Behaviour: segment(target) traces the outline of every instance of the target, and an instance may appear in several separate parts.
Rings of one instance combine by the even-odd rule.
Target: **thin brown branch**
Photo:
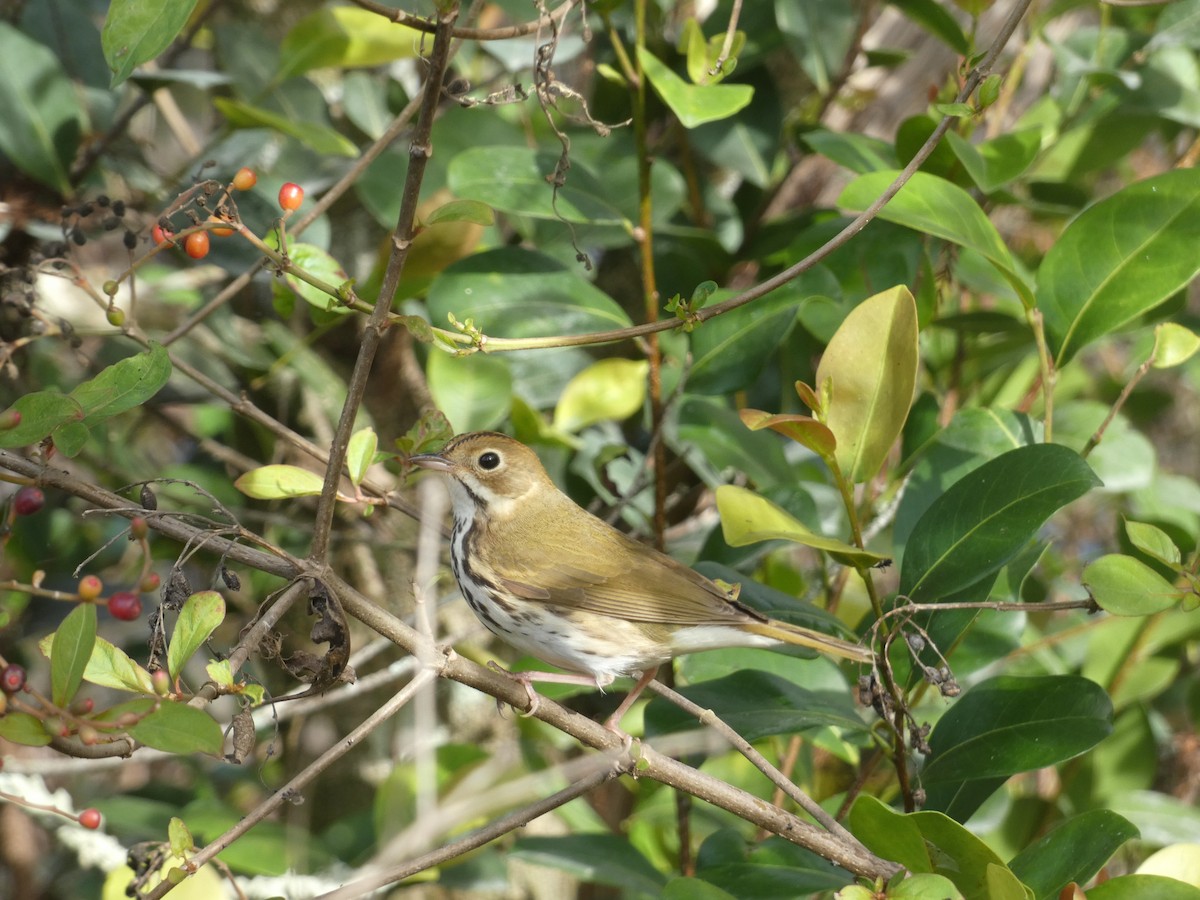
[[[452,29],[459,12],[458,4],[454,2],[439,18],[432,51],[426,65],[426,80],[417,121],[409,152],[409,165],[391,253],[383,282],[373,310],[366,324],[354,368],[347,386],[347,395],[329,453],[324,485],[315,515],[310,555],[314,560],[323,561],[328,553],[329,542],[345,456],[377,351],[387,328],[392,300],[412,244],[419,193],[428,161],[433,151],[431,137],[441,95],[441,88],[451,56]]]
[[[450,29],[450,37],[463,40],[482,41],[506,40],[535,33],[539,28],[561,21],[570,10],[582,0],[567,0],[551,13],[541,16],[537,19],[517,25],[491,29],[463,27],[454,27]],[[349,0],[356,6],[375,13],[392,22],[420,31],[431,34],[436,32],[437,26],[433,21],[387,6],[368,0]]]

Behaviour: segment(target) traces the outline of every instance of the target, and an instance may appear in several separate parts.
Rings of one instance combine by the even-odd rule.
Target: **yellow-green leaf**
[[[61,708],[67,706],[73,698],[81,682],[95,643],[97,618],[95,605],[89,603],[80,603],[69,613],[53,636],[51,647],[51,672],[52,698],[55,705]]]
[[[279,499],[295,497],[319,495],[323,488],[323,478],[316,473],[296,466],[276,464],[258,468],[245,473],[234,482],[234,486],[243,493],[255,499]]]
[[[135,662],[124,652],[103,638],[97,637],[83,673],[83,680],[105,687],[140,693],[153,694],[153,687],[150,673]],[[53,635],[48,635],[39,642],[39,649],[53,664]]]
[[[1200,336],[1184,326],[1171,322],[1157,325],[1155,331],[1155,342],[1152,367],[1163,369],[1179,365],[1191,358],[1200,348]]]
[[[224,619],[226,608],[222,595],[215,591],[202,591],[189,596],[180,611],[168,649],[168,673],[172,680],[178,677],[185,663],[211,635]]]
[[[378,444],[378,438],[373,428],[367,427],[355,432],[350,441],[347,452],[346,462],[351,482],[355,485],[360,485],[365,478],[368,470],[374,460]]]
[[[824,392],[828,384],[829,400],[824,409],[824,421],[836,440],[835,458],[843,474],[857,484],[876,476],[906,420],[913,397],[918,364],[918,333],[916,303],[906,287],[899,286],[864,300],[843,321],[828,346],[817,369],[817,386]]]
[[[829,538],[812,532],[788,513],[764,498],[746,489],[731,485],[717,487],[716,498],[725,541],[732,546],[743,546],[767,540],[782,539],[802,544],[828,553],[837,561],[856,567],[868,567],[883,561],[885,557],[833,538]]]
[[[622,421],[640,410],[644,402],[649,364],[645,361],[612,358],[596,362],[574,376],[566,385],[555,409],[554,427],[563,431],[574,432],[600,421]]]

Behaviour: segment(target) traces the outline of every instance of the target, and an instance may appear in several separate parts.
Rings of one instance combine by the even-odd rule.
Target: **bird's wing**
[[[525,599],[634,621],[682,625],[729,624],[755,622],[761,618],[729,598],[719,587],[700,574],[596,521],[595,526],[578,530],[587,537],[579,543],[567,542],[560,533],[540,533],[537,553],[512,549],[536,546],[532,541],[511,541],[489,564],[505,588]]]

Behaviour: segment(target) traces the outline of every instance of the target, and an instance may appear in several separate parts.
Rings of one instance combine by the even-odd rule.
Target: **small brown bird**
[[[512,646],[576,675],[534,672],[518,674],[536,704],[530,680],[591,683],[603,689],[621,675],[639,678],[638,684],[605,725],[613,729],[661,664],[678,655],[715,648],[799,645],[858,662],[871,662],[870,650],[816,631],[771,619],[736,601],[713,582],[666,555],[633,540],[583,509],[557,488],[532,450],[504,434],[481,432],[457,435],[438,453],[412,456],[413,464],[445,475],[453,503],[452,568],[465,599],[485,626]]]

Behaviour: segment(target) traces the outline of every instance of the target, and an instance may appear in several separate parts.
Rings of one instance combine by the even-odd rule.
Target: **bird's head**
[[[413,464],[445,475],[450,488],[456,518],[472,516],[483,508],[493,515],[504,517],[511,513],[513,505],[522,499],[536,497],[544,492],[557,490],[537,456],[530,448],[510,437],[495,432],[478,432],[458,435],[437,453],[416,455],[410,459]]]

